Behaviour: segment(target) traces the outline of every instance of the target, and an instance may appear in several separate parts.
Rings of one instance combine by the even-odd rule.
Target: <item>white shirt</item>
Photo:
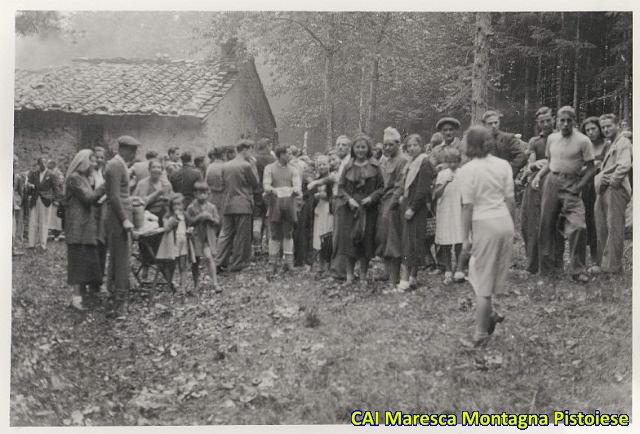
[[[473,204],[472,220],[479,220],[510,216],[509,211],[506,205],[506,200],[514,198],[514,184],[512,174],[512,169],[508,162],[490,154],[483,158],[474,158],[458,170],[457,176],[463,204]]]

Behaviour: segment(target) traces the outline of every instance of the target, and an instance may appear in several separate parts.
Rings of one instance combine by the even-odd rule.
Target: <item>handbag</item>
[[[427,237],[431,237],[435,236],[436,230],[436,218],[434,217],[428,217],[426,220],[426,235]]]

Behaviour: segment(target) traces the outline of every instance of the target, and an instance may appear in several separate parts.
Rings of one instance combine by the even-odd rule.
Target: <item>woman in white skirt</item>
[[[470,340],[462,339],[462,343],[466,346],[476,347],[484,343],[493,332],[497,323],[502,322],[505,318],[492,310],[492,296],[503,291],[508,270],[511,264],[514,230],[513,217],[515,208],[512,170],[508,162],[489,154],[491,135],[485,127],[471,127],[466,134],[466,155],[471,160],[458,171],[459,186],[462,193],[463,254],[470,254],[469,271],[469,280],[476,294],[476,330]]]

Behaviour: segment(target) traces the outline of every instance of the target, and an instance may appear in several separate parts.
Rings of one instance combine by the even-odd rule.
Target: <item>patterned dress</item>
[[[462,212],[462,196],[456,176],[457,169],[455,172],[447,168],[438,173],[436,180],[436,186],[444,184],[446,179],[453,173],[454,179],[445,186],[443,193],[437,202],[436,229],[435,242],[440,245],[451,245],[463,243]]]

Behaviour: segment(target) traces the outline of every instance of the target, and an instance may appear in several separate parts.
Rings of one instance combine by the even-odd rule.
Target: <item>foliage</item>
[[[175,59],[218,55],[220,45],[234,38],[239,41],[240,54],[257,57],[265,66],[268,97],[287,101],[277,112],[279,126],[311,131],[311,141],[322,147],[326,145],[325,126],[331,112],[333,136],[354,132],[362,127],[379,140],[384,126],[393,125],[406,132],[431,133],[438,118],[444,115],[457,116],[465,124],[469,123],[475,19],[473,13],[369,12],[171,12],[72,12],[61,15],[52,11],[20,12],[15,16],[18,35],[44,35],[47,29],[59,29],[56,33],[73,45],[73,49],[54,51],[60,55],[73,52],[75,56],[106,57],[152,57],[164,53]],[[580,117],[612,111],[631,122],[632,57],[631,14],[624,12],[520,12],[516,13],[492,13],[488,81],[488,105],[504,112],[503,126],[507,131],[521,132],[526,138],[533,133],[532,113],[541,105],[573,104],[575,94]],[[327,71],[328,56],[332,63]]]
[[[59,12],[53,11],[17,11],[15,19],[15,28],[16,34],[20,36],[37,35],[43,37],[53,32],[59,31],[61,27],[62,16]]]

